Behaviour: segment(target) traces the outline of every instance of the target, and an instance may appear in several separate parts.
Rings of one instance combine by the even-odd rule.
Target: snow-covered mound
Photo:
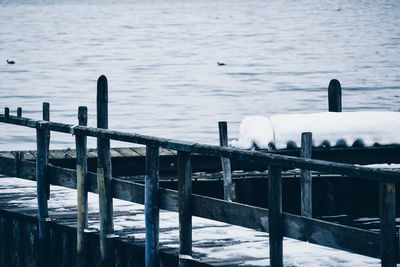
[[[232,141],[231,146],[247,149],[256,147],[262,149],[281,149],[289,147],[300,147],[301,143],[301,132],[312,132],[313,142],[313,146],[372,146],[378,144],[382,145],[395,144],[400,144],[400,112],[375,112],[329,112],[309,114],[276,115],[269,118],[261,116],[250,116],[245,118],[240,125],[240,135],[238,140]]]

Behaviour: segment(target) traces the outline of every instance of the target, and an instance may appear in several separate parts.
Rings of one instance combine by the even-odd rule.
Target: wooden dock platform
[[[253,230],[220,222],[197,217],[193,217],[193,266],[269,266],[269,243],[268,233]],[[37,266],[35,261],[37,244],[37,235],[29,230],[37,229],[37,210],[36,183],[32,181],[0,175],[0,227],[2,236],[7,238],[13,246],[7,249],[1,247],[0,266]],[[49,203],[49,216],[51,221],[50,238],[51,245],[49,250],[50,266],[74,266],[76,262],[76,220],[77,216],[76,203],[76,190],[52,185]],[[144,266],[144,255],[136,254],[135,251],[143,251],[145,240],[145,225],[144,206],[130,202],[114,199],[114,219],[116,255],[116,266]],[[292,239],[284,238],[284,266],[379,266],[381,260],[299,241]],[[160,256],[167,266],[177,266],[179,241],[178,237],[179,233],[178,213],[160,210]],[[91,245],[98,246],[97,238],[99,226],[98,203],[98,194],[89,193],[89,208],[88,233]],[[89,252],[90,262],[96,262],[96,250],[93,246]],[[6,262],[7,258],[5,253],[20,253],[17,257],[12,257],[16,262]],[[23,248],[30,245],[32,249],[23,251]],[[1,246],[7,245],[2,238]]]

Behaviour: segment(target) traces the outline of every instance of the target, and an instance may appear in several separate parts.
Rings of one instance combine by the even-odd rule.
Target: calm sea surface
[[[20,105],[24,116],[40,119],[42,102],[51,102],[51,120],[67,123],[77,124],[76,113],[81,104],[89,107],[89,126],[95,126],[96,79],[104,73],[109,79],[109,128],[137,133],[215,144],[218,139],[218,120],[227,120],[231,138],[237,137],[240,120],[250,114],[304,113],[327,111],[327,89],[330,79],[340,79],[343,89],[343,111],[368,110],[400,110],[400,0],[379,1],[277,0],[232,1],[228,0],[100,1],[0,1],[0,108],[9,107],[13,114]],[[16,126],[1,125],[0,149],[35,149],[35,131]],[[74,147],[72,136],[52,134],[52,148]],[[6,65],[7,59],[16,61],[16,65]],[[226,66],[218,66],[216,62],[224,62]]]

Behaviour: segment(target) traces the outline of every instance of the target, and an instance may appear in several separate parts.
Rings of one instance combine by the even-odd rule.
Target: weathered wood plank
[[[146,267],[159,266],[159,147],[147,146],[146,149],[146,165],[145,188],[145,217],[146,231],[145,254],[145,259]]]
[[[191,167],[191,157],[189,152],[178,151],[177,157],[178,177],[178,190],[179,212],[179,266],[181,267],[190,266],[190,262],[186,260],[189,258],[187,257],[192,255],[192,202],[191,198],[192,192]]]

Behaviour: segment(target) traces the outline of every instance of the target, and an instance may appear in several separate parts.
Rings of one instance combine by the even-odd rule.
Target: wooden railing
[[[23,117],[21,108],[16,116],[9,115],[8,107],[0,117],[0,122],[34,128],[37,134],[37,158],[36,163],[25,161],[17,154],[15,159],[5,158],[0,159],[0,173],[37,181],[37,191],[39,215],[39,237],[41,250],[45,249],[48,237],[46,227],[48,219],[47,202],[49,195],[49,184],[60,185],[78,190],[78,242],[77,246],[79,266],[85,263],[83,253],[85,246],[84,230],[87,225],[87,192],[99,193],[100,217],[100,248],[103,265],[113,265],[113,253],[109,244],[113,237],[112,197],[145,205],[146,227],[146,241],[145,250],[146,266],[158,266],[159,252],[158,238],[159,234],[159,208],[179,212],[179,266],[186,266],[190,264],[192,249],[192,215],[245,227],[269,233],[271,266],[283,266],[282,251],[283,236],[382,259],[382,266],[394,266],[398,260],[398,253],[395,249],[397,241],[395,223],[395,183],[400,182],[400,173],[388,170],[376,169],[326,161],[309,159],[306,155],[302,158],[217,146],[186,142],[107,129],[107,79],[102,75],[98,82],[98,115],[98,128],[86,127],[87,110],[84,106],[79,108],[79,125],[72,125],[43,120],[35,120]],[[306,211],[304,217],[282,212],[282,168],[298,168],[305,171],[316,171],[334,174],[348,175],[359,178],[361,183],[365,178],[380,182],[381,229],[380,233],[331,223],[312,218]],[[191,189],[191,153],[245,161],[260,162],[269,167],[268,209],[192,194]],[[145,185],[126,181],[111,177],[111,165],[109,140],[117,140],[146,146],[146,168]],[[50,132],[57,132],[75,135],[77,155],[77,169],[72,170],[54,166],[48,163],[48,147]],[[177,151],[178,173],[178,191],[159,188],[159,147]],[[97,174],[87,172],[86,144],[86,137],[95,137],[98,141],[98,165]],[[41,266],[46,266],[46,255],[40,255]]]

